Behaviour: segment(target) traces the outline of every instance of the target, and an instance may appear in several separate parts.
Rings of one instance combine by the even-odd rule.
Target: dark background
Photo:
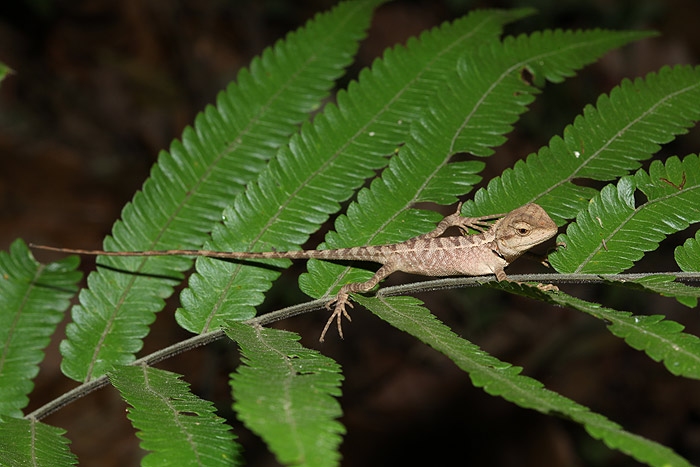
[[[125,204],[143,183],[160,150],[165,149],[254,55],[335,2],[323,0],[291,1],[57,1],[5,1],[0,7],[0,60],[16,71],[0,85],[0,246],[4,251],[15,238],[68,247],[98,248]],[[630,459],[607,450],[575,424],[519,408],[474,388],[467,377],[448,360],[357,309],[342,341],[332,335],[322,347],[315,341],[326,315],[297,317],[279,326],[302,333],[305,343],[337,359],[344,367],[343,405],[348,433],[342,447],[345,465],[447,465],[458,464],[521,466],[637,465]],[[454,330],[501,359],[525,367],[525,373],[541,380],[547,386],[605,415],[632,431],[670,446],[695,463],[700,463],[700,385],[671,375],[660,365],[611,336],[601,324],[586,315],[488,291],[469,290],[434,293],[421,296]],[[700,3],[695,0],[653,1],[395,1],[380,8],[349,76],[353,77],[385,48],[477,7],[536,7],[541,14],[508,28],[509,34],[547,28],[581,28],[656,29],[662,35],[613,52],[565,84],[547,87],[498,154],[487,161],[486,180],[546,143],[590,103],[623,79],[641,76],[666,64],[698,64]],[[116,390],[109,388],[98,391],[50,416],[46,422],[65,428],[82,465],[137,465],[143,455]],[[221,416],[232,417],[226,377],[238,365],[235,346],[217,343],[158,365],[183,374],[198,395],[217,402]],[[589,286],[565,288],[578,296],[637,313],[664,313],[687,326],[690,333],[700,334],[697,309],[690,310],[658,296],[625,294],[605,287]],[[60,374],[58,347],[62,334],[58,332],[43,363],[29,411],[76,385]],[[161,313],[143,348],[147,353],[189,336],[174,324],[171,307]],[[260,441],[233,420],[250,465],[276,465]],[[675,270],[671,251],[687,234],[670,238],[642,270]],[[300,263],[282,277],[275,296],[286,303],[304,300],[296,290],[296,274],[305,268]],[[700,138],[696,129],[665,148],[664,154],[698,153]],[[85,259],[83,268],[88,272],[95,262]]]

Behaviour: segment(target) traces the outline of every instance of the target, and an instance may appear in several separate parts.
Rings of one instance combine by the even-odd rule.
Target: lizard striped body
[[[344,284],[331,302],[327,303],[327,309],[333,306],[334,310],[321,335],[321,342],[334,319],[342,338],[342,316],[350,319],[345,306],[353,307],[348,294],[369,291],[390,274],[399,271],[428,276],[479,275],[494,274],[499,281],[507,279],[504,268],[532,247],[553,237],[557,231],[556,225],[543,209],[535,204],[527,204],[503,216],[461,217],[459,207],[457,212],[444,218],[433,231],[396,244],[321,250],[314,250],[254,252],[222,252],[206,250],[172,250],[129,252],[109,252],[98,250],[67,249],[38,246],[33,247],[50,250],[89,255],[120,256],[162,256],[167,255],[204,256],[213,258],[247,260],[254,259],[308,259],[366,261],[383,264],[372,278],[364,282]],[[458,227],[465,235],[440,237],[449,227]],[[469,228],[477,229],[480,233],[467,235]],[[498,218],[492,225],[486,222]]]

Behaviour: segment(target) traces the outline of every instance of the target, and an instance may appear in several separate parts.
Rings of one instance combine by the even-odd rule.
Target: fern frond
[[[214,229],[208,248],[221,251],[277,249],[281,251],[298,248],[339,207],[339,203],[348,199],[364,181],[387,163],[386,155],[407,139],[410,124],[440,87],[447,85],[459,59],[469,56],[475,45],[495,40],[505,22],[523,16],[527,11],[517,10],[513,12],[485,11],[471,14],[466,18],[425,33],[417,40],[410,40],[406,48],[400,46],[388,51],[344,91],[337,93],[337,105],[329,105],[309,124],[303,126],[301,130],[270,164],[267,170],[239,196],[225,213],[225,224]],[[262,302],[262,294],[279,274],[274,270],[201,258],[197,262],[197,273],[190,278],[189,287],[180,295],[183,306],[176,315],[179,324],[193,332],[203,332],[230,320],[240,320],[254,315],[254,306]],[[271,265],[281,267],[289,261],[267,261]]]
[[[44,351],[70,303],[70,299],[77,291],[77,284],[83,274],[76,270],[78,263],[78,257],[71,257],[44,266],[35,261],[23,240],[16,240],[11,244],[9,253],[0,251],[0,416],[7,415],[14,417],[22,417],[21,409],[29,403],[28,396],[33,387],[32,381],[39,371],[38,365],[44,359]]]
[[[391,160],[381,179],[373,181],[369,190],[363,190],[357,200],[336,223],[337,234],[332,232],[327,235],[325,247],[330,248],[396,242],[426,232],[432,228],[439,215],[408,208],[417,202],[454,203],[459,195],[466,194],[480,178],[476,174],[484,167],[481,161],[449,162],[454,153],[467,152],[482,156],[492,153],[492,148],[502,143],[504,136],[533,99],[536,89],[521,79],[520,72],[526,68],[536,69],[539,76],[558,81],[611,48],[636,38],[638,34],[594,31],[572,33],[559,31],[554,33],[508,38],[502,43],[490,43],[482,47],[467,61],[463,61],[446,85],[435,95],[422,118],[412,126],[410,139]],[[318,298],[331,293],[344,282],[365,281],[371,273],[325,262],[308,261],[309,274],[301,276],[300,285],[305,293]]]
[[[691,334],[681,332],[684,328],[681,324],[667,319],[662,315],[633,315],[632,313],[614,310],[570,296],[562,292],[547,294],[547,300],[558,305],[569,307],[589,314],[607,323],[610,331],[615,335],[624,339],[627,344],[636,349],[644,351],[652,359],[663,363],[672,374],[700,380],[700,338]]]
[[[142,439],[141,447],[151,452],[142,461],[142,465],[170,465],[223,466],[240,465],[239,453],[240,449],[224,420],[216,415],[212,403],[198,398],[190,392],[189,385],[180,379],[180,375],[146,366],[127,366],[115,368],[109,375],[110,381],[120,392],[123,399],[132,406],[128,410],[128,417],[139,431],[136,435]]]
[[[199,248],[204,244],[214,223],[220,220],[223,207],[262,169],[311,111],[317,109],[343,68],[348,65],[369,22],[373,8],[380,0],[360,0],[341,4],[329,13],[319,15],[302,29],[289,35],[252,62],[250,69],[240,71],[237,84],[231,84],[217,99],[217,108],[209,107],[197,117],[194,128],[184,130],[182,142],[174,141],[169,153],[163,152],[143,188],[125,208],[110,237],[105,240],[105,249],[122,251],[176,248]],[[163,299],[171,294],[173,286],[181,280],[183,271],[191,268],[192,260],[184,257],[161,257],[157,258],[99,258],[99,264],[108,266],[88,276],[89,289],[80,294],[81,305],[73,308],[73,322],[67,327],[67,339],[61,344],[63,373],[74,379],[86,381],[105,373],[114,365],[130,363],[139,349],[156,312],[163,308]]]
[[[46,466],[59,467],[76,465],[78,461],[76,456],[67,447],[70,442],[64,435],[66,430],[41,423],[32,419],[0,418],[0,466]]]
[[[411,297],[370,297],[358,296],[356,301],[390,324],[414,336],[448,357],[460,368],[469,374],[473,384],[491,395],[501,397],[522,407],[533,409],[545,414],[557,414],[580,423],[591,436],[601,440],[610,447],[621,451],[651,465],[662,466],[691,466],[687,461],[668,448],[625,430],[614,422],[563,396],[547,389],[537,380],[521,375],[522,368],[501,361],[485,352],[472,343],[459,337],[424,308],[419,300]]]
[[[653,161],[648,173],[640,169],[634,176],[623,177],[616,186],[608,185],[590,202],[587,210],[581,212],[574,223],[569,224],[566,234],[557,239],[567,245],[550,256],[550,262],[557,271],[564,273],[590,273],[613,274],[626,270],[646,252],[655,250],[659,242],[668,235],[685,229],[692,223],[700,222],[700,159],[695,155],[690,155],[681,160],[675,156],[668,159],[665,164],[660,161]],[[635,198],[636,189],[646,197],[646,201],[636,205]]]
[[[465,204],[465,212],[470,214],[508,211],[527,202],[536,202],[543,206],[558,224],[575,216],[597,192],[593,189],[572,182],[579,179],[614,180],[640,167],[640,161],[648,159],[659,150],[659,146],[686,132],[700,117],[700,108],[696,103],[700,101],[700,67],[679,66],[672,68],[666,67],[633,82],[625,80],[610,93],[599,98],[595,107],[589,106],[564,131],[563,138],[555,135],[549,144],[490,181],[486,189],[481,189],[475,194],[474,201]]]
[[[252,430],[264,439],[270,449],[283,465],[336,466],[339,460],[338,447],[345,428],[336,420],[342,413],[336,397],[340,396],[340,385],[342,378],[340,367],[336,362],[314,350],[304,348],[298,343],[299,335],[286,331],[257,327],[236,323],[229,323],[225,332],[240,345],[243,363],[232,376],[231,383],[234,407],[240,419]]]
[[[695,237],[687,240],[682,246],[678,246],[674,251],[674,257],[681,270],[687,272],[700,272],[700,229],[695,235]]]
[[[644,290],[647,290],[663,296],[675,298],[678,302],[688,307],[693,308],[697,306],[700,295],[700,288],[690,286],[680,282],[676,282],[674,276],[665,274],[663,275],[652,275],[629,282],[614,282],[615,285],[628,286],[632,287],[636,286]]]

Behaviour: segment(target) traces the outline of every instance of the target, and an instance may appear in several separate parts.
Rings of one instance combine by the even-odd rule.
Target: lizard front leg
[[[449,227],[458,227],[464,235],[468,235],[468,229],[471,228],[483,233],[491,225],[486,221],[497,219],[504,216],[504,214],[500,214],[477,217],[465,217],[461,215],[461,208],[462,204],[461,201],[458,205],[456,212],[443,218],[433,231],[426,233],[415,238],[418,239],[422,239],[435,238],[441,236]]]
[[[510,280],[507,276],[503,267],[494,271],[495,276],[498,282],[505,281],[511,282],[510,281]]]
[[[342,325],[342,317],[344,316],[351,322],[351,318],[346,309],[346,306],[354,307],[348,294],[368,292],[382,280],[392,273],[397,271],[393,263],[386,263],[367,281],[359,283],[350,283],[343,285],[336,295],[334,299],[326,304],[326,308],[330,310],[333,306],[333,313],[329,318],[318,341],[323,342],[326,334],[332,323],[335,319],[340,337],[343,338]]]

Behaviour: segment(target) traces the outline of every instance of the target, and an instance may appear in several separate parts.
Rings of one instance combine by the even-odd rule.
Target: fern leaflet
[[[674,256],[677,263],[681,269],[686,272],[700,272],[700,231],[697,231],[694,238],[688,239],[683,245],[676,248],[674,252]]]
[[[614,422],[563,396],[547,389],[538,381],[520,374],[522,369],[501,361],[483,351],[473,344],[459,337],[424,308],[419,300],[409,297],[357,297],[358,302],[392,325],[414,336],[450,358],[460,368],[468,373],[474,385],[482,388],[489,394],[502,397],[523,407],[533,409],[546,414],[557,414],[571,419],[583,425],[592,436],[603,441],[608,446],[631,455],[640,461],[657,466],[690,466],[687,461],[668,448],[652,441],[626,431]]]
[[[450,162],[450,157],[459,152],[468,152],[483,156],[489,155],[494,147],[503,142],[504,135],[533,99],[532,94],[538,91],[520,78],[521,69],[534,67],[539,75],[558,82],[609,49],[633,39],[637,34],[594,31],[573,33],[560,31],[556,33],[508,38],[502,43],[489,43],[477,50],[470,61],[464,61],[453,76],[435,97],[421,120],[412,125],[411,138],[392,160],[380,179],[373,181],[369,190],[363,190],[345,216],[339,217],[336,226],[337,233],[328,233],[325,248],[390,243],[430,231],[437,219],[437,213],[408,209],[416,202],[454,203],[456,196],[466,194],[479,179],[475,174],[484,167],[481,161]],[[312,260],[308,262],[309,273],[299,279],[302,290],[312,296],[320,297],[335,291],[344,282],[366,281],[370,272]]]
[[[182,142],[174,141],[169,153],[163,152],[143,188],[125,208],[104,246],[108,250],[133,250],[201,247],[215,222],[221,219],[222,209],[241,188],[266,166],[267,162],[308,114],[318,107],[344,66],[348,65],[378,0],[360,0],[341,4],[329,13],[318,16],[304,28],[289,35],[252,62],[250,69],[239,72],[238,81],[218,96],[216,108],[210,107],[197,117],[194,128],[184,130]],[[63,373],[74,379],[86,381],[105,373],[114,365],[130,363],[142,345],[141,340],[174,287],[182,278],[182,272],[190,268],[193,260],[183,257],[161,257],[157,258],[99,258],[99,264],[106,266],[88,277],[89,288],[80,293],[81,304],[73,309],[73,322],[67,327],[67,339],[61,344]]]
[[[169,372],[144,366],[128,366],[115,368],[110,374],[110,380],[129,404],[128,417],[139,431],[137,435],[142,439],[141,447],[151,452],[142,461],[143,466],[162,465],[227,466],[240,465],[239,447],[235,442],[229,428],[221,418],[217,417],[212,403],[199,399],[190,392],[189,385],[181,380],[179,375]]]
[[[69,440],[64,436],[65,430],[47,425],[32,419],[0,418],[0,466],[50,466],[55,467],[72,466],[77,464],[77,458],[68,448]]]
[[[615,282],[616,285],[629,286],[636,286],[644,290],[651,291],[660,295],[675,298],[680,303],[691,308],[696,308],[700,294],[700,288],[689,286],[683,283],[676,282],[674,276],[664,274],[662,275],[652,275],[629,282]]]
[[[681,332],[684,327],[679,323],[665,319],[663,315],[639,316],[631,313],[614,310],[573,297],[561,292],[549,294],[548,301],[582,311],[608,323],[608,329],[615,335],[624,339],[632,347],[638,350],[642,350],[654,360],[663,362],[670,373],[694,379],[700,379],[700,340],[697,336]]]
[[[284,331],[250,326],[231,322],[225,332],[240,345],[244,363],[232,376],[231,383],[234,407],[240,418],[249,428],[261,436],[282,464],[317,466],[337,466],[339,459],[338,447],[345,428],[336,420],[341,414],[340,406],[335,397],[339,396],[342,377],[338,363],[316,351],[304,348],[298,343],[299,335]]]
[[[44,266],[34,260],[25,243],[17,239],[10,247],[9,253],[0,252],[0,346],[0,414],[16,417],[22,416],[21,410],[29,403],[28,396],[33,387],[32,379],[36,376],[39,370],[38,364],[44,359],[44,351],[70,303],[69,301],[77,290],[77,283],[83,274],[76,270],[78,263],[77,257],[72,257]]]
[[[338,203],[348,199],[365,180],[386,164],[386,156],[407,138],[411,120],[417,117],[427,101],[453,77],[450,73],[460,59],[469,55],[474,45],[495,40],[505,22],[521,16],[526,12],[520,10],[513,12],[483,11],[426,33],[418,40],[409,41],[407,48],[399,47],[386,53],[383,59],[375,61],[371,70],[362,71],[359,81],[337,94],[337,105],[329,105],[309,124],[303,126],[301,130],[270,164],[267,170],[239,196],[235,198],[232,207],[226,210],[224,225],[214,229],[208,248],[223,251],[241,251],[270,249],[285,250],[297,248],[339,207]],[[240,320],[251,316],[278,274],[276,270],[200,258],[197,262],[197,273],[190,278],[189,287],[180,295],[183,307],[176,315],[179,324],[193,332],[203,332],[230,320]],[[288,266],[289,261],[263,262],[276,267]]]
[[[479,190],[472,201],[465,203],[465,212],[473,215],[479,213],[506,212],[527,202],[536,202],[544,207],[557,224],[574,217],[577,212],[584,208],[597,191],[592,188],[572,183],[576,179],[613,180],[640,167],[640,161],[648,159],[658,150],[660,145],[687,131],[700,117],[700,108],[694,104],[700,101],[700,67],[693,68],[687,67],[665,68],[633,82],[625,80],[609,94],[599,97],[596,107],[589,106],[564,131],[563,137],[554,136],[548,145],[490,181],[486,189]]]
[[[550,257],[551,265],[561,273],[590,273],[613,274],[626,270],[642,257],[645,252],[655,250],[659,242],[668,235],[685,229],[692,223],[700,222],[700,159],[695,155],[690,155],[681,160],[676,157],[669,158],[665,164],[660,161],[653,161],[648,172],[639,169],[634,176],[623,177],[616,186],[608,185],[590,202],[587,210],[581,212],[574,223],[568,226],[566,235],[561,235],[558,240],[566,243],[566,248],[560,249]],[[637,190],[646,197],[646,201],[636,204],[635,195]]]

